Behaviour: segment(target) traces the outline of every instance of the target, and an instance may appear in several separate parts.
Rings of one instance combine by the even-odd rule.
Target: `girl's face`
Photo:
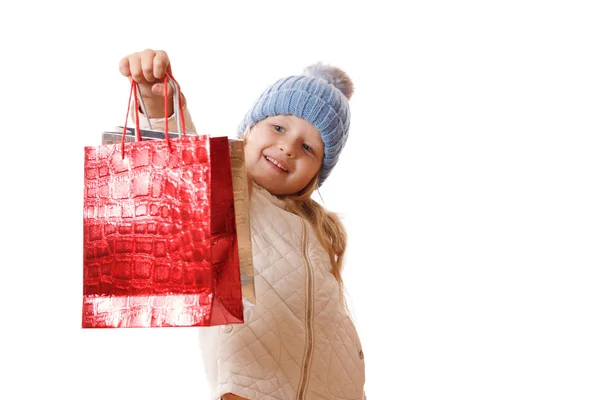
[[[287,195],[294,194],[303,189],[320,170],[324,154],[324,147],[320,133],[315,126],[303,119],[292,115],[277,115],[261,120],[251,129],[246,138],[245,148],[245,160],[249,175],[255,182],[275,195]]]

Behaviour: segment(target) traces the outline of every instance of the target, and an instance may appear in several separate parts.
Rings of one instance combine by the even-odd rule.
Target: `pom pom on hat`
[[[352,96],[354,89],[353,83],[346,73],[339,68],[319,62],[305,67],[302,75],[289,76],[280,79],[268,87],[255,102],[238,127],[238,136],[241,137],[247,128],[268,117],[278,115],[294,115],[311,123],[320,131],[324,145],[324,154],[323,161],[319,174],[319,181],[317,185],[321,186],[333,169],[347,140],[350,122],[350,110],[348,101]]]
[[[318,62],[309,66],[305,67],[302,73],[305,75],[323,79],[334,86],[342,92],[349,101],[354,91],[353,83],[349,77],[344,71],[337,67],[324,64],[322,62]]]

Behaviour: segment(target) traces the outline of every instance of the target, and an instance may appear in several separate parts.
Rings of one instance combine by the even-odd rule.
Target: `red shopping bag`
[[[179,139],[150,140],[85,147],[83,297],[82,328],[147,327],[204,326],[244,322],[229,146],[227,137],[185,136],[185,130]],[[132,93],[138,110],[136,84],[132,81]],[[166,76],[174,86],[178,100],[179,90],[172,76]],[[175,110],[182,116],[180,101]],[[139,140],[139,125],[136,114],[136,127]]]

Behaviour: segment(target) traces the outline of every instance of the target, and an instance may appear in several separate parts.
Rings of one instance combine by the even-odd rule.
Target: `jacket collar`
[[[286,209],[286,203],[285,201],[280,199],[261,186],[255,183],[253,183],[253,189],[254,193],[251,195],[259,194],[273,204],[280,208],[284,210]]]

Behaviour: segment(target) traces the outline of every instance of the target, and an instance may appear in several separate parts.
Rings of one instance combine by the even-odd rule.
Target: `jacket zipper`
[[[305,221],[302,219],[302,250],[305,263],[307,280],[306,281],[306,334],[307,340],[301,373],[300,385],[297,397],[297,400],[303,400],[305,397],[308,384],[308,370],[312,361],[313,345],[313,324],[312,317],[314,304],[313,293],[313,268],[308,255],[308,235]]]

